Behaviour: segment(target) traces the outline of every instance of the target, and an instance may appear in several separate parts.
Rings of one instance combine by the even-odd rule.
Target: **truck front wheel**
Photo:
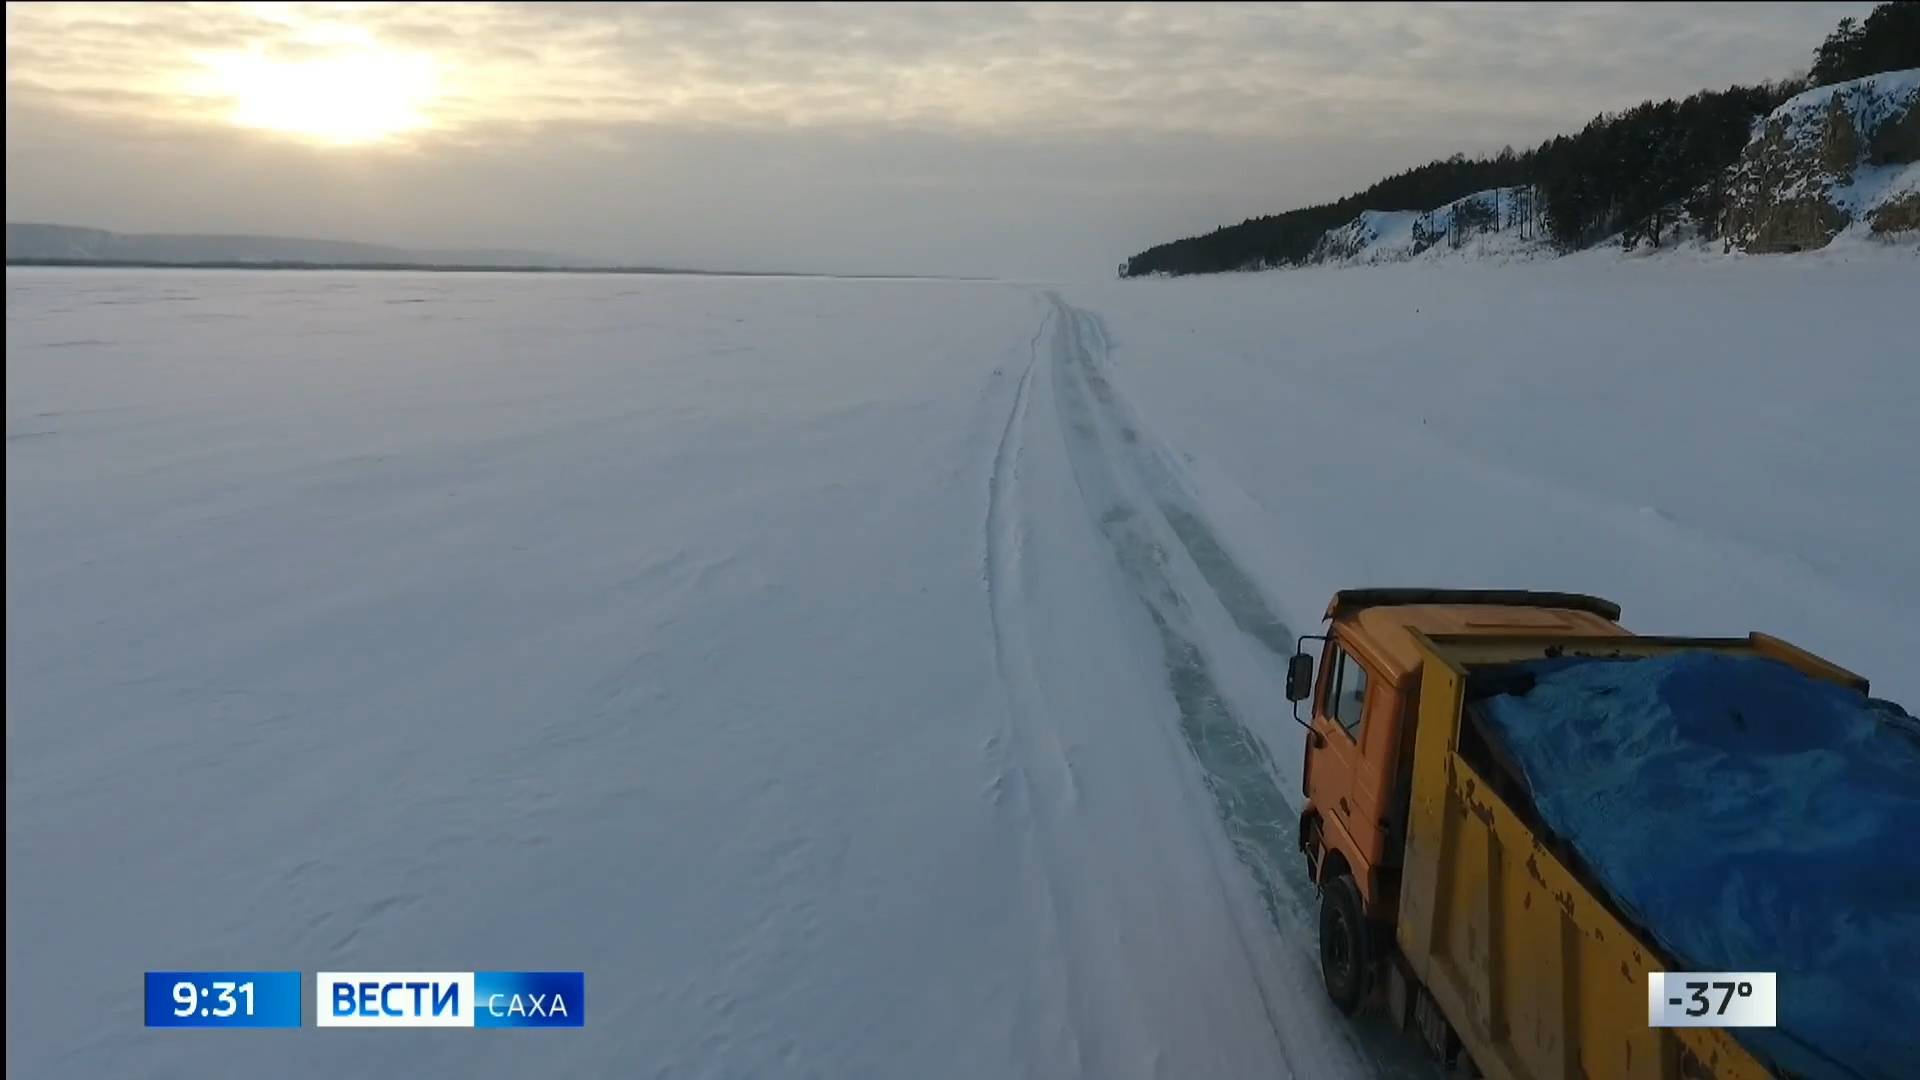
[[[1352,1014],[1365,996],[1367,972],[1371,969],[1367,938],[1357,886],[1350,875],[1338,874],[1323,884],[1320,917],[1320,950],[1324,981],[1330,999],[1343,1013]]]

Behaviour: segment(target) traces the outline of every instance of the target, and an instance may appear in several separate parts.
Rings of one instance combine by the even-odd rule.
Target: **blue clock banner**
[[[299,1028],[303,1020],[301,972],[294,971],[162,971],[145,973],[145,1021],[147,1027],[190,1028]]]

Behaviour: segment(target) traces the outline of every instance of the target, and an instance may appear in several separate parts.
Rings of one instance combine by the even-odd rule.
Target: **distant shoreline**
[[[470,264],[212,260],[191,262],[40,257],[6,258],[7,267],[118,268],[192,270],[352,271],[399,271],[452,273],[508,273],[602,275],[674,275],[728,277],[796,277],[853,280],[919,280],[986,281],[998,280],[993,278],[950,275],[722,270],[706,270],[640,266],[596,267],[562,267],[502,264]]]

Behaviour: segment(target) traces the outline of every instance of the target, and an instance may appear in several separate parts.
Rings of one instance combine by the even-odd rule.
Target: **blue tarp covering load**
[[[1530,691],[1493,696],[1481,703],[1484,728],[1521,774],[1547,827],[1570,844],[1618,906],[1686,971],[1777,971],[1779,1028],[1734,1031],[1750,1049],[1779,1068],[1813,1077],[1920,1078],[1920,724],[1900,711],[1770,660],[1691,651],[1634,661],[1559,659],[1519,665],[1536,677]]]

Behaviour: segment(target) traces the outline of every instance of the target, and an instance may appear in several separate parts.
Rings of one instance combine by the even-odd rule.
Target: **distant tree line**
[[[1578,133],[1551,138],[1533,150],[1472,159],[1460,154],[1401,172],[1341,200],[1258,218],[1145,250],[1121,264],[1123,275],[1203,273],[1296,264],[1306,261],[1323,234],[1368,210],[1432,210],[1479,191],[1497,187],[1531,187],[1548,237],[1561,249],[1576,249],[1618,233],[1629,246],[1644,241],[1654,244],[1683,216],[1711,238],[1727,199],[1722,180],[1747,143],[1755,121],[1803,90],[1883,72],[1920,66],[1920,0],[1895,0],[1877,7],[1863,22],[1845,18],[1816,51],[1809,77],[1698,93],[1679,101],[1646,102],[1625,111],[1598,115]]]
[[[1529,160],[1508,148],[1496,157],[1470,159],[1460,154],[1400,172],[1342,200],[1253,219],[1200,236],[1160,245],[1128,260],[1125,270],[1129,276],[1148,273],[1186,274],[1282,265],[1304,261],[1327,230],[1343,225],[1367,209],[1431,209],[1489,188],[1527,183]]]

